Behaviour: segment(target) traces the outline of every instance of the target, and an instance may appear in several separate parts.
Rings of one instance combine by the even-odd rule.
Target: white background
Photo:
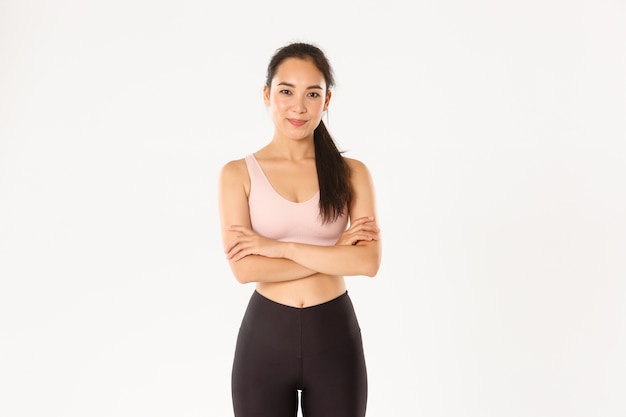
[[[623,417],[626,413],[626,190],[626,6],[621,0],[439,1],[329,2],[277,1],[239,2],[118,0],[102,1],[0,0],[0,416],[135,417],[230,417],[230,370],[237,329],[253,287],[236,283],[222,254],[216,200],[217,174],[223,164],[264,146],[273,130],[261,96],[267,62],[275,49],[294,39],[313,42],[325,49],[338,79],[327,122],[340,147],[369,166],[376,186],[384,252],[379,276],[346,278],[363,332],[370,382],[368,417],[407,416],[450,417]]]

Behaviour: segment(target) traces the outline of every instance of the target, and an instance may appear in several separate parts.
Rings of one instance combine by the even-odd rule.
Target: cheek
[[[323,103],[325,102],[317,102],[315,108],[317,112],[322,113],[323,113],[325,104]]]
[[[324,109],[325,103],[322,99],[317,99],[313,100],[313,99],[309,101],[308,108],[312,111],[318,113],[322,113]]]
[[[283,112],[288,105],[284,99],[282,101],[279,96],[278,98],[273,96],[270,100],[270,106],[274,112]]]

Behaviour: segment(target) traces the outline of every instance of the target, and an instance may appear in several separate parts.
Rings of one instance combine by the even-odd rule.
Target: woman
[[[367,395],[367,377],[360,330],[343,276],[376,276],[380,264],[381,247],[376,219],[374,193],[369,171],[362,162],[342,156],[321,119],[329,105],[334,82],[332,70],[323,52],[316,46],[305,43],[292,43],[278,49],[270,61],[263,96],[274,123],[274,136],[267,145],[242,159],[227,162],[220,173],[220,214],[226,257],[237,280],[241,283],[257,283],[239,330],[232,372],[232,391],[235,416],[279,417],[297,415],[299,390],[302,410],[306,417],[361,417],[365,415]]]

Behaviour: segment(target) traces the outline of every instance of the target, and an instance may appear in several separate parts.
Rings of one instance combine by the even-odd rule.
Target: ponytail
[[[352,191],[350,185],[350,172],[348,166],[323,122],[321,120],[314,132],[314,141],[316,165],[320,194],[319,208],[323,223],[328,223],[333,221],[340,217],[347,211],[352,199]]]

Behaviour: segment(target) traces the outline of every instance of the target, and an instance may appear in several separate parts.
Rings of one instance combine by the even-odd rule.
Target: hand
[[[353,221],[351,221],[350,226],[341,236],[335,245],[355,245],[360,241],[365,241],[378,240],[380,236],[379,235],[380,229],[375,225],[374,218],[370,216],[371,217],[362,217]]]
[[[236,233],[236,237],[227,243],[225,250],[226,255],[229,260],[237,261],[249,255],[258,255],[275,258],[279,258],[283,257],[283,252],[284,246],[282,242],[262,237],[249,228],[244,226],[236,225],[232,225],[228,230]]]

